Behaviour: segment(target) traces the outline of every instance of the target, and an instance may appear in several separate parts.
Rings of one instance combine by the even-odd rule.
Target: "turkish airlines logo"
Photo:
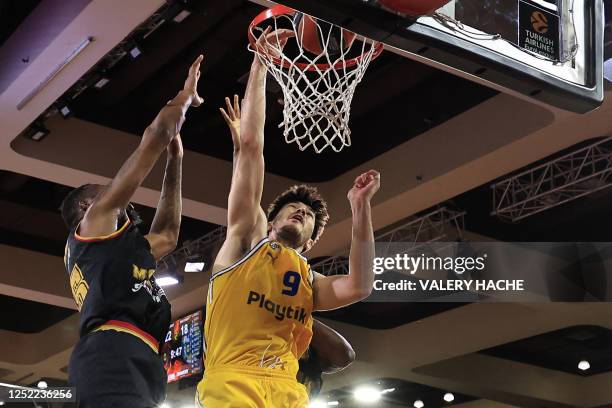
[[[539,33],[541,34],[545,34],[548,30],[548,23],[547,18],[542,12],[538,11],[534,11],[531,16],[531,22],[534,30]]]

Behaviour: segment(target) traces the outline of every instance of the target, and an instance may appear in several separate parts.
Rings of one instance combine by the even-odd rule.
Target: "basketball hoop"
[[[257,16],[250,25],[248,34],[251,51],[256,53],[258,57],[282,88],[284,98],[283,111],[284,120],[280,125],[287,143],[296,143],[301,151],[311,146],[319,154],[328,146],[337,152],[351,145],[349,125],[350,107],[356,86],[361,80],[370,62],[381,54],[383,47],[382,43],[372,41],[336,26],[300,13],[286,6],[278,5],[264,11]],[[269,25],[276,31],[280,29],[290,29],[296,35],[284,49],[281,45],[278,36],[265,40],[267,51],[257,47],[256,44],[264,29],[258,25],[267,20],[272,20]],[[307,33],[304,25],[306,20],[312,26],[308,28],[320,44],[320,52],[310,52],[305,44]]]

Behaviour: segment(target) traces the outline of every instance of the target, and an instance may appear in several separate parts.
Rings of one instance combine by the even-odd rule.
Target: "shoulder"
[[[257,240],[247,241],[239,237],[228,235],[216,257],[212,272],[214,274],[220,271],[233,268],[244,261],[248,259],[268,242],[267,237],[261,237]]]

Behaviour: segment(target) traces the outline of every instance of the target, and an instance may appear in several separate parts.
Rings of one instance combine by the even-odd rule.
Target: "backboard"
[[[346,28],[359,34],[384,43],[387,49],[409,57],[424,57],[436,64],[448,66],[557,107],[579,113],[585,113],[599,106],[603,100],[603,34],[604,20],[602,0],[452,0],[433,15],[418,17],[403,16],[384,8],[376,1],[348,0],[282,0],[283,4]]]

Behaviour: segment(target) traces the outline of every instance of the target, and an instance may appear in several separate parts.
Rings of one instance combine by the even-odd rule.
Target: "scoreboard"
[[[162,348],[162,355],[169,382],[173,382],[202,372],[203,368],[203,346],[202,342],[203,334],[202,324],[203,320],[201,310],[173,322],[170,326]]]

